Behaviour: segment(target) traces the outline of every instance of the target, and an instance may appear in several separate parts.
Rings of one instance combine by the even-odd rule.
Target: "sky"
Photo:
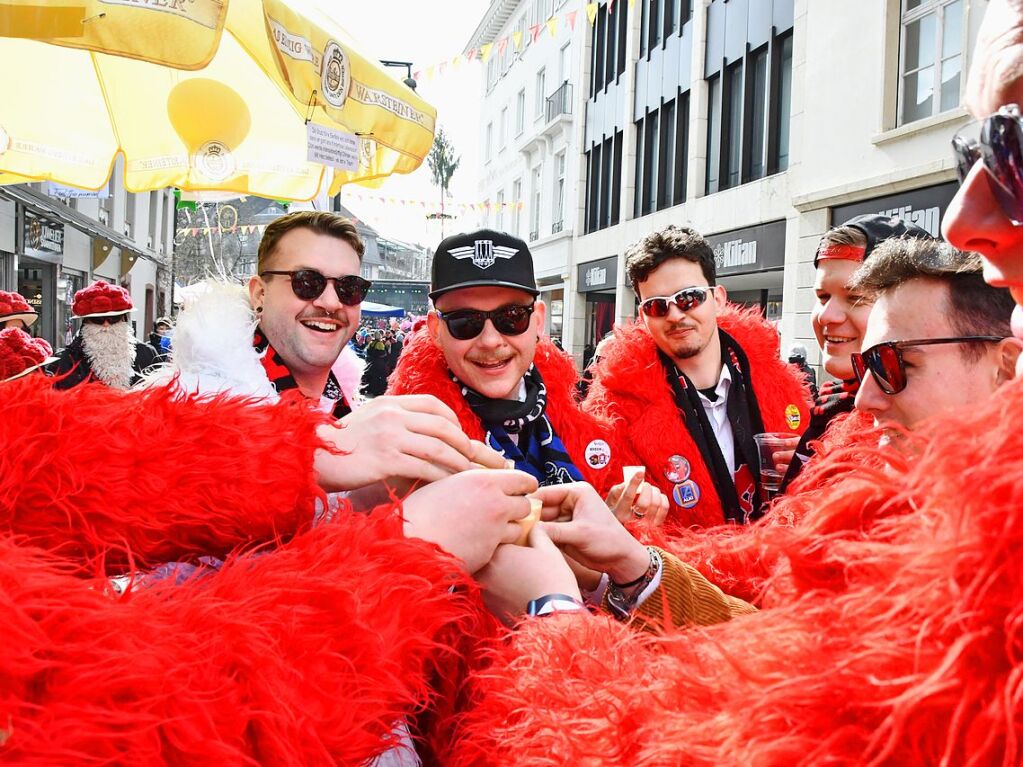
[[[350,0],[318,0],[318,4],[350,34],[363,54],[377,58],[413,62],[412,71],[422,70],[417,92],[438,110],[437,124],[451,139],[461,160],[451,182],[449,202],[476,202],[479,160],[481,81],[482,66],[477,62],[465,63],[454,69],[450,65],[451,59],[461,53],[489,5],[488,0],[437,0],[430,2],[407,0],[379,0],[354,2]],[[426,161],[412,174],[390,176],[378,190],[352,185],[341,190],[341,201],[353,214],[378,230],[382,235],[435,248],[440,239],[439,223],[425,220],[427,212],[439,209],[440,192],[432,183]],[[427,200],[433,205],[425,209],[419,204],[403,206],[378,200],[359,200],[357,196],[373,198],[390,197],[398,199]],[[445,223],[446,235],[475,225],[475,215]],[[442,61],[449,62],[444,76],[426,77],[425,69]],[[389,69],[399,79],[406,77],[404,69]]]

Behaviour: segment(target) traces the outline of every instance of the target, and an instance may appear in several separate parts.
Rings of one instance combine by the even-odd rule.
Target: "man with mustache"
[[[59,379],[54,384],[57,389],[68,389],[86,382],[97,381],[113,388],[125,390],[139,381],[142,372],[157,363],[155,350],[150,346],[135,339],[128,321],[128,315],[134,311],[130,293],[122,287],[101,281],[75,292],[72,310],[73,317],[83,320],[79,332],[69,345],[58,353],[56,361],[48,371]]]
[[[581,411],[572,396],[578,376],[571,359],[542,334],[546,309],[536,286],[531,253],[524,241],[505,233],[486,229],[448,237],[440,244],[434,257],[430,296],[435,308],[427,316],[427,328],[416,333],[405,348],[390,382],[390,394],[432,394],[454,410],[465,433],[488,444],[514,462],[516,468],[533,475],[542,486],[586,480],[603,493],[621,478],[622,455],[612,434],[603,422]]]
[[[596,367],[585,407],[609,421],[623,436],[629,449],[672,504],[667,523],[672,527],[708,526],[730,521],[741,525],[758,518],[767,499],[759,481],[759,462],[753,435],[763,432],[784,432],[797,439],[808,422],[808,390],[800,374],[780,359],[778,335],[756,310],[744,310],[729,304],[723,287],[716,285],[715,256],[701,234],[689,228],[671,226],[650,234],[626,252],[626,271],[640,302],[641,321],[617,330]]]

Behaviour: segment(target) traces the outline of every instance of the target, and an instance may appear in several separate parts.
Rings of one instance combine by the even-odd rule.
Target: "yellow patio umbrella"
[[[93,190],[104,186],[119,150],[125,157],[125,187],[132,192],[174,186],[190,190],[213,190],[297,200],[315,197],[325,176],[324,166],[307,158],[307,122],[322,128],[319,146],[340,146],[341,166],[333,169],[331,194],[343,184],[414,171],[432,147],[436,111],[371,60],[358,53],[343,29],[302,0],[194,0],[56,0],[45,6],[19,0],[0,0],[0,70],[9,73],[0,83],[0,184],[42,179]]]

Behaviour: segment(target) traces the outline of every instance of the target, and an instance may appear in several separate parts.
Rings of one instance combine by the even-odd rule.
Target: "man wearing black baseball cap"
[[[447,237],[434,255],[430,295],[435,308],[428,315],[427,326],[411,338],[391,379],[391,394],[433,394],[455,411],[466,435],[487,442],[544,485],[586,480],[604,492],[620,477],[621,459],[610,430],[602,421],[582,412],[572,396],[577,375],[572,359],[543,335],[546,306],[538,298],[531,253],[525,242],[506,233],[486,229]]]

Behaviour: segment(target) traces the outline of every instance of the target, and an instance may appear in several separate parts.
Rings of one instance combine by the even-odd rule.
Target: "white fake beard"
[[[132,367],[136,356],[135,340],[131,334],[128,323],[122,321],[107,325],[83,324],[81,331],[84,351],[94,375],[105,384],[113,388],[126,390],[130,387],[134,372]]]

